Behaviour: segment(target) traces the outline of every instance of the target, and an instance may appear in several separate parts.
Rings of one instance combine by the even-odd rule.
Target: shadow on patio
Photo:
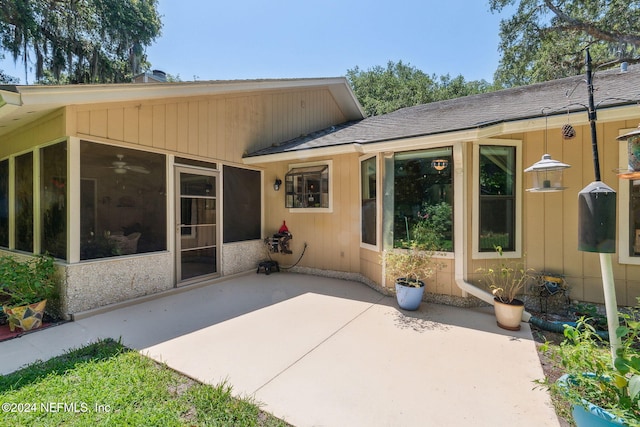
[[[371,426],[382,425],[484,425],[557,426],[558,422],[548,396],[544,391],[534,389],[534,380],[542,378],[543,374],[528,325],[524,324],[522,331],[511,333],[498,328],[491,310],[467,309],[424,303],[418,312],[404,312],[398,309],[394,298],[384,296],[362,284],[350,281],[290,273],[277,273],[268,276],[249,274],[85,318],[0,344],[2,362],[12,362],[24,346],[43,359],[101,337],[122,338],[123,343],[195,379],[212,384],[227,381],[238,395],[249,395],[263,403],[266,409],[296,426],[327,425]]]

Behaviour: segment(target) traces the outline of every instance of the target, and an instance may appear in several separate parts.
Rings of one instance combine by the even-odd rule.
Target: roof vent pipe
[[[623,73],[627,72],[628,70],[628,63],[626,62],[622,62],[620,65],[620,72]]]

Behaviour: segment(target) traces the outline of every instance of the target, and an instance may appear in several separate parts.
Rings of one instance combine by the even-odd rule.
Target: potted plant
[[[521,329],[520,325],[524,309],[524,302],[516,297],[523,291],[525,285],[532,276],[533,269],[526,269],[523,263],[503,261],[503,250],[501,246],[494,247],[499,259],[498,263],[492,267],[476,270],[482,273],[484,279],[491,291],[494,297],[494,310],[498,326],[504,329],[516,331]]]
[[[395,286],[397,302],[402,309],[409,310],[417,310],[424,294],[425,284],[423,280],[432,276],[434,272],[434,265],[432,261],[433,251],[422,248],[414,242],[407,248],[401,248],[385,251],[383,255],[383,259],[387,276],[395,279]]]
[[[28,330],[41,326],[47,301],[57,296],[57,285],[55,277],[55,267],[53,258],[48,255],[42,255],[26,261],[19,261],[11,256],[0,257],[0,301],[2,301],[2,308],[7,317],[11,332],[17,327]]]
[[[545,383],[552,391],[569,402],[572,407],[572,414],[578,427],[591,426],[599,426],[640,425],[640,349],[638,345],[640,337],[640,310],[636,308],[627,313],[620,313],[621,324],[616,333],[620,345],[613,361],[609,346],[592,325],[588,318],[581,318],[575,326],[566,326],[564,331],[565,341],[552,353],[554,358],[559,361],[565,373],[557,382],[551,385]]]

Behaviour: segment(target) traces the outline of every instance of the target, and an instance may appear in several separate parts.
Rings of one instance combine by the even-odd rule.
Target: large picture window
[[[40,205],[42,226],[41,231],[41,248],[43,253],[47,252],[57,258],[66,259],[67,237],[67,218],[66,214],[67,198],[67,143],[63,142],[40,149],[40,158]]]
[[[406,246],[414,242],[422,247],[442,251],[453,251],[453,207],[452,148],[446,147],[433,149],[407,152],[395,154],[394,167],[394,247]]]
[[[373,245],[377,245],[377,157],[372,157],[362,161],[360,166],[361,174],[361,223],[362,227],[361,234],[361,242],[366,244]]]
[[[146,152],[84,141],[80,142],[81,181],[81,236],[80,251],[82,260],[166,250],[167,230],[166,157],[160,154]]]
[[[504,251],[515,251],[516,209],[516,148],[512,146],[503,146],[481,145],[479,149],[479,252],[493,252],[495,246],[501,246]]]

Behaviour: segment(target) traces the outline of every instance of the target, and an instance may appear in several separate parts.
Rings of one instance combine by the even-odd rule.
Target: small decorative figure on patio
[[[542,272],[538,276],[535,285],[538,288],[540,300],[540,307],[542,312],[547,313],[548,309],[548,299],[556,295],[562,295],[566,299],[566,303],[569,303],[568,286],[563,275],[559,274]],[[544,301],[544,307],[542,306]]]

